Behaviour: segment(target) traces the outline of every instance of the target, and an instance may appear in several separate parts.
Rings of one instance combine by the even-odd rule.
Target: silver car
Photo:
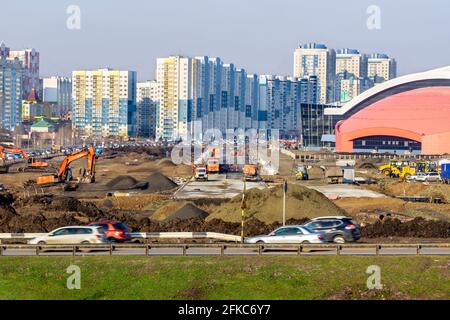
[[[441,177],[439,173],[435,172],[428,172],[430,173],[426,173],[424,176],[420,176],[416,178],[416,181],[419,182],[437,182],[441,181]]]
[[[287,227],[282,227],[274,231],[268,235],[264,235],[246,238],[244,243],[251,244],[313,244],[319,244],[326,243],[325,238],[319,233],[315,233],[302,226],[285,226]]]
[[[29,244],[34,245],[62,245],[87,244],[102,244],[107,243],[107,241],[104,234],[100,231],[100,227],[87,227],[73,226],[71,227],[66,227],[55,230],[46,235],[35,238],[29,241]]]

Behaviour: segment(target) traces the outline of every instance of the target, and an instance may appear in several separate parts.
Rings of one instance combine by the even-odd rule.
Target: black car
[[[361,230],[360,226],[353,221],[351,217],[322,217],[320,218],[316,218],[305,224],[303,226],[312,231],[322,233],[324,236],[326,241],[331,242],[339,243],[354,242],[358,241],[361,237]]]

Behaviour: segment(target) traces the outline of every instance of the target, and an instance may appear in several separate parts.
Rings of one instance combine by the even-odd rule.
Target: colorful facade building
[[[450,66],[426,72],[407,75],[379,84],[363,93],[340,108],[331,108],[326,110],[327,116],[340,116],[346,119],[338,123],[336,127],[336,151],[341,152],[363,151],[370,152],[411,152],[431,155],[440,154],[450,154],[450,92]]]
[[[125,138],[136,135],[136,90],[137,76],[135,71],[129,71],[106,69],[99,69],[90,71],[74,71],[72,74],[72,118],[74,130],[82,136],[91,137],[116,137]]]

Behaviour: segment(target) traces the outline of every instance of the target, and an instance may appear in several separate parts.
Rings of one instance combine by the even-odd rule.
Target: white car
[[[29,241],[29,244],[34,245],[57,245],[90,244],[103,244],[108,242],[104,234],[101,232],[100,227],[87,227],[71,226],[57,229],[47,234],[47,235],[35,238]]]
[[[322,234],[313,232],[304,227],[300,226],[288,226],[277,229],[268,235],[263,235],[254,237],[250,237],[245,239],[245,243],[250,244],[265,244],[263,243],[272,244],[321,244],[326,242]]]
[[[426,173],[420,172],[419,172],[414,175],[409,176],[407,179],[407,181],[418,181],[418,179],[421,179],[426,176]],[[424,181],[423,179],[422,181]]]
[[[439,173],[435,172],[429,172],[422,176],[418,176],[416,179],[417,182],[437,182],[441,181],[441,177]]]

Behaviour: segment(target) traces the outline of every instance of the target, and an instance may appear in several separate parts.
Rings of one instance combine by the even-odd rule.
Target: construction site
[[[142,146],[136,145],[103,150],[100,155],[92,146],[68,155],[56,154],[43,158],[32,158],[21,151],[10,148],[4,152],[19,152],[23,156],[14,162],[3,159],[0,177],[0,233],[45,233],[64,226],[86,225],[95,221],[122,221],[134,232],[213,232],[241,236],[242,210],[242,198],[245,191],[244,237],[270,233],[283,224],[283,185],[286,181],[289,186],[286,199],[285,212],[287,224],[301,224],[313,218],[324,216],[351,216],[362,228],[361,242],[406,243],[443,242],[450,238],[450,186],[442,181],[419,181],[419,173],[438,172],[438,160],[409,159],[354,155],[340,155],[324,152],[308,153],[296,151],[281,150],[279,171],[276,175],[264,176],[258,164],[235,167],[221,165],[214,149],[205,164],[175,165],[169,157],[171,148],[163,146]]]

